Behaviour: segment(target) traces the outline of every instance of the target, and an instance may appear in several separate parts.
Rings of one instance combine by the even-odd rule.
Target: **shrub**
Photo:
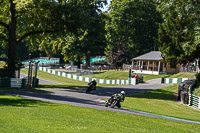
[[[194,86],[193,94],[199,96],[200,96],[200,73],[198,73],[194,76],[196,76],[196,78]]]

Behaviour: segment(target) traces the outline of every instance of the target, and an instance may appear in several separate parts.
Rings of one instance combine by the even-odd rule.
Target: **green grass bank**
[[[68,133],[86,133],[90,132],[97,133],[109,133],[113,132],[118,133],[124,132],[129,133],[137,132],[144,133],[156,133],[160,132],[165,133],[174,132],[178,133],[197,132],[200,130],[200,125],[183,123],[178,122],[174,122],[161,119],[139,116],[128,114],[119,113],[102,110],[91,109],[87,108],[71,106],[70,105],[54,104],[37,101],[25,99],[23,98],[4,95],[0,95],[0,129],[1,133],[15,132],[16,133],[33,133],[37,132],[46,133],[52,132],[61,133],[65,132]]]

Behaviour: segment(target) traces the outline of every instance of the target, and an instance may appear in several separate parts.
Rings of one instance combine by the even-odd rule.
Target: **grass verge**
[[[196,87],[192,93],[195,95],[200,97],[200,85],[197,89]]]
[[[98,72],[94,72],[94,73],[93,77],[97,78],[106,79],[127,79],[129,75],[129,72],[121,71],[110,70],[108,71]],[[146,74],[142,74],[144,78],[144,82],[145,81],[153,79],[165,77],[170,78],[195,78],[195,74],[197,73],[176,73],[178,74],[170,75],[172,76],[166,74],[158,75]]]
[[[126,97],[126,99],[124,103],[122,103],[122,106],[136,110],[138,110],[151,113],[156,114],[174,117],[192,120],[196,121],[200,121],[200,111],[194,109],[181,104],[175,101],[174,91],[178,88],[178,84],[175,84],[175,85],[160,89],[153,91],[146,92],[141,94],[134,95],[129,97]]]
[[[197,73],[178,73],[176,74],[175,74],[167,78],[195,78],[195,74]]]
[[[37,77],[43,79],[54,82],[60,83],[61,84],[45,85],[40,85],[39,88],[86,88],[88,83],[86,82],[70,79],[65,77],[59,76],[45,72],[41,71],[38,71]],[[97,84],[97,87],[111,86],[112,85],[102,84]],[[28,73],[27,69],[23,69],[22,68],[21,73],[26,74]],[[114,86],[113,84],[112,86]]]
[[[161,75],[152,75],[146,74],[142,74],[143,76],[144,81],[145,81],[158,78],[166,77],[170,76],[165,74]]]
[[[88,108],[78,107],[67,105],[47,103],[38,101],[30,100],[18,97],[14,97],[5,95],[0,95],[0,129],[1,133],[13,132],[18,133],[25,133],[40,132],[45,133],[54,132],[61,133],[65,132],[70,133],[79,133],[77,132],[86,133],[90,132],[95,133],[107,133],[112,132],[119,133],[123,132],[130,133],[136,132],[151,133],[156,133],[160,132],[165,133],[173,132],[180,133],[194,132],[199,132],[200,128],[200,125],[183,123],[178,122],[174,122],[161,119],[139,116],[128,114],[119,113],[102,110],[90,109]]]
[[[127,81],[129,74],[129,72],[121,71],[110,70],[108,71],[98,72],[94,72],[93,76],[94,78],[105,79],[126,79]],[[146,74],[142,74],[143,76],[143,80],[145,81],[158,78],[165,77],[169,75],[156,75]]]

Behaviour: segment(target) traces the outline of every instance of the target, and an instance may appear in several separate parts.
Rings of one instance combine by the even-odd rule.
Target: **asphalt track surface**
[[[38,90],[34,89],[27,89],[1,90],[0,93],[14,96],[18,96],[30,99],[43,101],[46,102],[56,103],[63,104],[67,104],[75,106],[85,107],[89,108],[93,108],[101,110],[107,110],[121,113],[125,113],[137,115],[164,119],[172,121],[177,121],[181,122],[190,123],[200,124],[200,122],[191,121],[187,120],[163,116],[138,111],[124,108],[119,109],[117,108],[111,108],[105,107],[103,103],[105,98],[109,98],[112,94],[117,93],[118,93],[122,90],[126,92],[126,95],[132,95],[145,92],[147,91],[154,90],[172,85],[170,84],[157,84],[156,80],[154,80],[153,85],[151,81],[144,84],[134,85],[112,86],[114,87],[102,87],[104,88],[96,87],[98,88],[89,94],[85,94],[86,88],[78,89],[42,89]]]

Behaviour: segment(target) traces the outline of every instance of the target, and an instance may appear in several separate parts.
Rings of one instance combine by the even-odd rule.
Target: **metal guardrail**
[[[199,108],[200,110],[200,97],[197,96],[192,94],[189,94],[189,106],[194,106],[192,107]]]
[[[7,87],[16,88],[27,87],[27,78],[20,79],[18,78],[4,78],[0,77],[0,87]]]
[[[189,80],[186,80],[183,82],[179,84],[178,93],[177,101],[178,100],[180,100],[182,103],[193,107],[196,108],[200,109],[200,97],[196,96],[197,95],[192,94],[192,91],[194,87],[195,79],[191,80],[193,79]]]

